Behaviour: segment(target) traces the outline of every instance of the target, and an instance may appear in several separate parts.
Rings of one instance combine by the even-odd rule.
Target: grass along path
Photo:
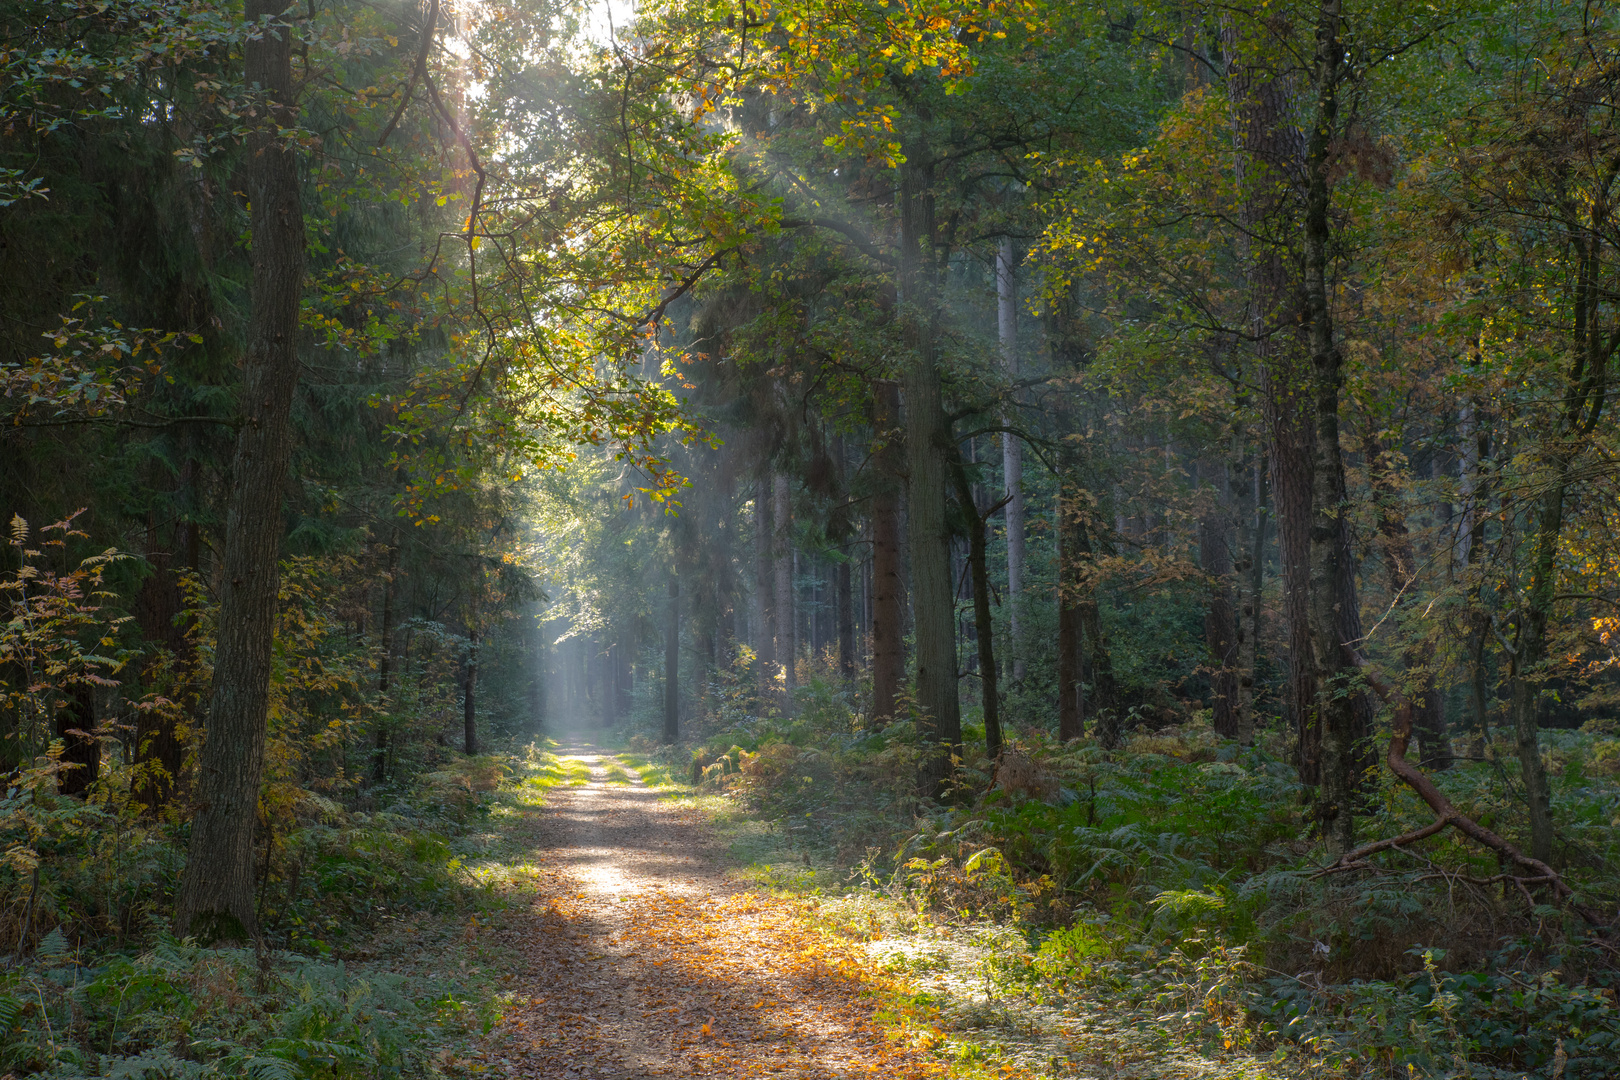
[[[588,781],[553,787],[542,807],[511,822],[534,870],[527,880],[510,883],[514,906],[500,922],[504,944],[520,959],[512,974],[506,1022],[491,1038],[484,1058],[507,1076],[552,1078],[709,1077],[915,1077],[942,1071],[930,1056],[890,1041],[859,973],[862,957],[807,926],[795,901],[748,893],[725,875],[720,845],[698,808],[664,798],[594,744],[581,743],[555,751],[576,777],[588,769]]]

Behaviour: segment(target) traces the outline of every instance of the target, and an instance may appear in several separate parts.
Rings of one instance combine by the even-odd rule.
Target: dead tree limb
[[[1532,872],[1527,876],[1512,878],[1528,899],[1530,895],[1525,883],[1546,883],[1560,900],[1568,903],[1589,925],[1607,928],[1611,925],[1594,911],[1575,901],[1573,889],[1548,864],[1523,853],[1515,846],[1456,809],[1428,776],[1405,758],[1413,727],[1413,705],[1406,695],[1386,681],[1357,651],[1345,650],[1379,698],[1394,708],[1393,728],[1385,760],[1389,769],[1421,798],[1436,815],[1436,821],[1398,837],[1372,842],[1340,855],[1336,861],[1320,871],[1324,874],[1359,869],[1370,855],[1420,840],[1452,827],[1516,865]]]

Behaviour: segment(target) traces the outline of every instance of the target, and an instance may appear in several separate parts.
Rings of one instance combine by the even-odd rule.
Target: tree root
[[[1590,925],[1610,929],[1613,925],[1596,912],[1576,901],[1574,891],[1551,866],[1520,851],[1517,847],[1456,809],[1431,780],[1404,756],[1411,738],[1413,705],[1406,695],[1388,683],[1357,651],[1347,650],[1350,658],[1382,701],[1395,707],[1393,728],[1385,760],[1388,768],[1421,798],[1437,816],[1435,821],[1397,837],[1372,842],[1345,853],[1317,873],[1323,875],[1366,868],[1368,857],[1380,851],[1398,849],[1452,827],[1530,873],[1523,875],[1504,874],[1488,880],[1513,881],[1530,904],[1535,907],[1529,884],[1548,885],[1560,901],[1566,903]]]

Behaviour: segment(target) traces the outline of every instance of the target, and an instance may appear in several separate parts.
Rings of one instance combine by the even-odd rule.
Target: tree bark
[[[1401,497],[1392,463],[1385,448],[1375,439],[1369,439],[1366,450],[1373,488],[1379,499],[1378,526],[1384,552],[1392,608],[1410,598],[1417,579],[1417,557],[1401,506]],[[1434,652],[1434,642],[1420,638],[1410,642],[1403,651],[1402,664],[1407,673],[1423,672],[1421,687],[1408,695],[1415,729],[1420,738],[1424,762],[1442,770],[1451,767],[1451,754],[1446,735],[1440,695],[1434,687],[1430,668]]]
[[[375,785],[386,781],[390,745],[388,707],[387,697],[391,687],[395,592],[399,550],[397,539],[389,545],[383,584],[383,602],[380,626],[380,654],[378,660],[378,680],[379,710],[374,722],[374,738],[371,767],[371,780]]]
[[[973,590],[974,616],[987,755],[993,760],[998,759],[1003,748],[999,712],[998,676],[993,645],[993,621],[991,608],[985,532],[987,515],[980,512],[959,453],[952,458],[952,474],[969,542],[968,558]]]
[[[676,743],[680,738],[679,717],[679,648],[680,592],[679,579],[671,577],[668,587],[668,605],[665,634],[663,722],[663,741],[667,744]]]
[[[792,496],[790,478],[784,473],[777,473],[774,480],[774,525],[773,548],[775,608],[775,652],[782,670],[783,702],[784,711],[791,707],[792,691],[796,688],[797,630],[794,579],[794,558],[792,528]]]
[[[1288,328],[1302,321],[1295,307],[1301,288],[1285,252],[1259,238],[1286,232],[1286,224],[1277,220],[1291,214],[1305,149],[1295,111],[1298,94],[1294,78],[1279,74],[1267,47],[1244,39],[1235,20],[1227,20],[1222,29],[1223,46],[1228,58],[1228,97],[1232,100],[1238,181],[1245,191],[1241,217],[1245,239],[1240,239],[1250,285],[1245,327],[1259,371],[1267,433],[1271,485],[1278,517],[1283,613],[1287,642],[1287,687],[1282,704],[1284,715],[1296,729],[1296,763],[1302,783],[1316,784],[1320,771],[1320,742],[1309,623],[1310,535],[1313,449],[1309,404],[1297,352],[1300,342]]]
[[[917,701],[926,718],[932,749],[923,763],[924,789],[934,796],[941,795],[959,758],[961,738],[956,665],[955,617],[944,469],[945,454],[950,442],[945,420],[937,352],[940,306],[932,271],[935,231],[931,165],[926,147],[912,146],[899,170],[900,282],[904,330],[909,353],[904,374],[908,474],[907,503],[911,565]]]
[[[1022,479],[1021,441],[1005,430],[1001,435],[1004,486],[1009,497],[1004,511],[1007,549],[1008,577],[1007,601],[1012,678],[1016,683],[1025,677],[1026,666],[1022,632],[1021,604],[1025,556],[1025,499],[1021,489]],[[1017,344],[1018,314],[1013,239],[1004,236],[997,252],[998,326],[1003,363],[1009,379],[1016,380],[1019,374],[1019,360]],[[1015,390],[1014,405],[1003,414],[1004,425],[1009,426],[1017,419]]]
[[[1306,321],[1310,335],[1315,431],[1309,538],[1309,613],[1312,674],[1318,690],[1322,737],[1320,817],[1330,850],[1345,851],[1354,847],[1357,716],[1351,682],[1353,668],[1343,652],[1349,643],[1341,634],[1341,616],[1356,609],[1353,570],[1347,563],[1345,507],[1346,487],[1339,428],[1339,390],[1342,383],[1342,357],[1336,343],[1327,279],[1331,233],[1330,147],[1338,129],[1338,91],[1343,52],[1339,42],[1339,0],[1328,0],[1319,7],[1315,69],[1316,113],[1309,135],[1306,161],[1308,184],[1304,224]]]
[[[838,563],[836,574],[836,591],[839,670],[841,677],[847,680],[854,680],[856,673],[855,644],[855,628],[852,571],[851,562],[846,558]]]
[[[478,733],[476,715],[476,695],[479,672],[479,634],[475,627],[469,630],[469,645],[464,674],[463,714],[464,732],[464,753],[469,756],[479,753]]]
[[[876,489],[871,500],[870,521],[873,542],[871,635],[873,687],[872,720],[879,724],[893,718],[905,668],[903,616],[904,592],[901,575],[900,505],[898,490],[902,471],[898,446],[899,401],[897,385],[885,380],[877,384],[874,401],[874,425],[880,445],[877,455]]]
[[[603,727],[610,730],[618,726],[618,644],[608,644],[603,659],[602,671]]]
[[[1486,451],[1486,437],[1478,426],[1478,407],[1471,401],[1459,411],[1460,450],[1459,489],[1461,500],[1460,529],[1453,555],[1465,576],[1470,566],[1483,561],[1485,516],[1481,503],[1486,494],[1480,481],[1480,463]],[[1486,662],[1491,617],[1484,607],[1482,590],[1471,580],[1468,585],[1475,594],[1468,613],[1465,645],[1469,717],[1478,741],[1476,755],[1482,755],[1490,740],[1489,707]]]
[[[1212,696],[1212,726],[1218,737],[1234,739],[1239,737],[1241,706],[1239,698],[1239,639],[1237,618],[1232,596],[1233,565],[1228,541],[1229,519],[1218,504],[1200,519],[1198,530],[1200,567],[1209,582],[1210,593],[1205,615],[1205,632]],[[1225,477],[1220,476],[1221,483],[1216,485],[1216,499],[1220,499]]]
[[[1061,743],[1084,736],[1082,649],[1083,643],[1082,598],[1086,585],[1083,579],[1083,564],[1078,536],[1080,508],[1077,504],[1077,485],[1071,476],[1060,477],[1056,510],[1058,573],[1058,621],[1057,640],[1058,662],[1058,737]]]
[[[292,70],[293,27],[282,22],[244,44],[244,73],[247,85],[261,87],[267,98],[248,140],[243,176],[250,200],[251,259],[250,312],[240,396],[243,423],[238,430],[226,514],[214,676],[205,741],[200,754],[197,810],[193,818],[187,864],[176,902],[175,932],[207,942],[258,939],[254,909],[253,836],[264,763],[272,639],[276,608],[279,544],[283,534],[282,487],[290,452],[289,414],[299,375],[297,348],[305,253],[304,225],[295,152],[277,132],[296,123]],[[245,16],[250,23],[278,17],[286,8],[280,0],[246,0]]]
[[[1249,582],[1248,596],[1244,612],[1248,619],[1248,630],[1244,638],[1242,669],[1245,705],[1240,716],[1240,741],[1250,746],[1254,738],[1256,701],[1259,675],[1260,641],[1263,618],[1264,576],[1267,528],[1269,518],[1268,465],[1263,455],[1255,465],[1253,477],[1253,520],[1248,568]]]
[[[775,630],[772,621],[775,605],[773,595],[775,589],[771,551],[773,540],[771,483],[763,471],[754,481],[754,523],[755,583],[750,610],[751,634],[755,648],[757,693],[767,700],[775,691]]]
[[[1532,858],[1545,861],[1551,858],[1553,827],[1545,765],[1539,750],[1539,732],[1541,681],[1547,656],[1546,633],[1555,593],[1557,548],[1561,534],[1569,468],[1568,458],[1561,453],[1554,464],[1553,476],[1539,502],[1528,593],[1521,612],[1514,650],[1510,655],[1511,720],[1530,816]]]

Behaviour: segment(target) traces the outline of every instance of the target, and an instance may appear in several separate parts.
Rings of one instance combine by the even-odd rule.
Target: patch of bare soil
[[[524,959],[510,986],[519,1001],[486,1058],[501,1061],[506,1076],[539,1078],[728,1077],[770,1076],[816,1078],[925,1076],[939,1070],[921,1054],[890,1042],[874,1019],[876,1005],[855,973],[855,956],[805,926],[792,903],[742,892],[724,876],[715,839],[696,810],[659,797],[641,783],[607,784],[604,755],[586,745],[558,752],[591,766],[591,781],[586,786],[553,788],[543,809],[528,820],[540,874],[528,908],[505,921],[511,949]]]

